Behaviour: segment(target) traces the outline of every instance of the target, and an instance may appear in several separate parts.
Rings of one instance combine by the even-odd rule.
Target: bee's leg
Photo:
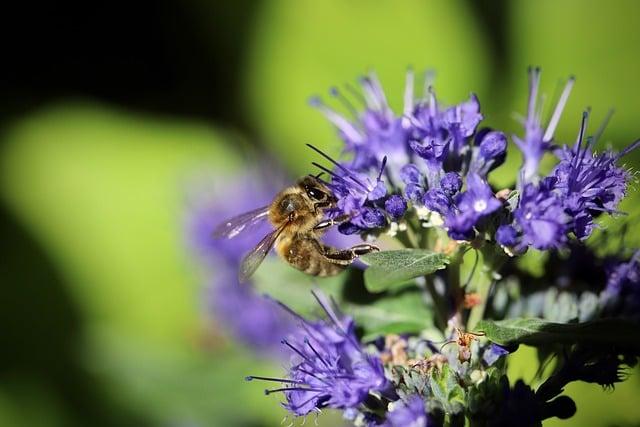
[[[324,229],[332,227],[332,226],[340,224],[348,219],[348,215],[344,215],[337,217],[337,218],[324,220],[320,222],[315,226],[314,225],[314,230],[324,230]]]
[[[359,244],[347,249],[341,250],[327,246],[324,246],[323,254],[330,262],[343,265],[350,265],[357,257],[370,253],[379,251],[379,247],[369,244]]]
[[[331,202],[317,202],[313,204],[314,209],[314,213],[317,213],[318,209],[321,208],[326,208],[330,206],[331,206]]]

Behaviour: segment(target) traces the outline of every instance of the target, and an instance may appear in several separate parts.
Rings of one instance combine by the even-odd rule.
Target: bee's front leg
[[[321,221],[317,224],[314,226],[314,230],[323,230],[331,227],[335,225],[338,225],[344,222],[348,219],[348,215],[342,215],[333,219],[329,219]]]
[[[324,255],[330,262],[343,265],[349,265],[358,257],[372,252],[376,252],[380,250],[378,247],[370,244],[359,244],[347,249],[341,250],[325,246]]]

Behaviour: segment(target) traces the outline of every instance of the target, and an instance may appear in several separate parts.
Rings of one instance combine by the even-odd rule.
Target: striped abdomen
[[[329,248],[324,245],[313,235],[307,235],[297,234],[291,237],[287,236],[280,239],[276,244],[276,250],[279,255],[292,266],[310,275],[319,276],[331,276],[341,273],[352,261],[333,260],[326,257],[324,252]]]

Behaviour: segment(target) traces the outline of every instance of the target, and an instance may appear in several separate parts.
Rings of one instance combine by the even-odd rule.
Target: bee
[[[341,272],[359,256],[375,251],[379,251],[379,247],[369,244],[359,244],[347,249],[339,249],[323,244],[320,240],[321,236],[331,227],[347,220],[345,216],[333,219],[324,219],[326,211],[336,206],[337,200],[332,192],[318,176],[309,175],[301,179],[293,186],[286,188],[276,195],[271,204],[234,217],[218,226],[214,231],[214,238],[232,238],[253,225],[268,219],[274,229],[263,238],[242,260],[238,275],[240,283],[244,283],[250,278],[273,247],[281,258],[295,268],[313,276],[332,276]]]

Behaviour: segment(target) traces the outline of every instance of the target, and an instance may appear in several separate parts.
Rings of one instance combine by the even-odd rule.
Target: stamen
[[[360,103],[365,107],[367,106],[366,100],[363,96],[362,93],[355,88],[350,84],[349,83],[345,83],[345,88],[356,98],[357,98]]]
[[[306,323],[306,319],[305,319],[288,306],[280,301],[271,297],[271,296],[267,294],[263,294],[263,297],[270,300],[274,302],[284,310],[296,318],[300,320],[304,323]]]
[[[310,363],[312,363],[312,361],[303,353],[291,344],[286,339],[282,339],[284,340],[281,340],[281,343],[287,346],[295,352],[305,360]]]
[[[408,127],[411,121],[404,117],[410,116],[413,111],[414,89],[414,74],[412,68],[408,68],[406,75],[405,85],[404,102],[404,107],[402,123],[403,126]]]
[[[332,309],[329,308],[327,304],[315,290],[310,291],[314,297],[323,310],[334,324],[338,327],[340,331],[344,332],[342,328],[342,325]]]
[[[339,100],[343,105],[350,113],[354,119],[358,120],[358,113],[356,109],[350,101],[341,93],[337,87],[330,88],[330,95]]]
[[[306,370],[302,368],[298,368],[297,370],[303,373],[313,377],[322,382],[326,384],[328,384],[330,383],[326,380],[313,373]]]
[[[379,102],[379,110],[386,109],[388,103],[380,81],[376,73],[373,71],[369,73],[369,78],[372,86],[371,87],[376,97]]]
[[[553,113],[543,137],[543,141],[547,142],[551,140],[563,111],[573,86],[575,82],[575,77],[571,76],[566,84]]]
[[[527,114],[528,118],[532,117],[536,112],[536,105],[538,96],[538,92],[540,80],[540,67],[531,68],[530,66],[529,71],[529,96]]]
[[[598,141],[599,141],[605,130],[610,120],[615,111],[612,107],[607,113],[603,121],[598,129],[594,135],[594,145]]]
[[[640,147],[640,139],[639,139],[635,141],[634,142],[624,149],[617,155],[616,160],[621,157],[625,156],[626,155],[637,148],[639,145]]]
[[[382,163],[377,179],[377,181],[380,181],[382,175],[386,166],[387,160],[387,156],[384,156]]]
[[[435,93],[432,86],[428,86],[428,95],[429,99],[428,103],[429,109],[429,113],[431,117],[435,116],[437,113],[437,101]]]
[[[311,349],[316,356],[325,366],[329,368],[330,366],[324,359],[316,350],[307,337],[305,337],[304,340],[305,344],[307,344]]]
[[[354,340],[352,336],[345,331],[343,326],[332,309],[328,305],[315,290],[310,291],[314,297],[323,310],[334,324],[339,333],[351,343],[356,349],[360,350],[359,344]]]
[[[313,388],[297,387],[282,387],[284,388],[270,389],[265,389],[264,393],[267,395],[278,392],[302,391],[320,392],[324,391],[322,390]]]
[[[424,80],[423,87],[424,97],[427,98],[429,94],[430,90],[434,83],[435,77],[435,71],[431,69],[432,70],[426,70],[424,74]]]
[[[578,135],[576,143],[574,147],[576,151],[575,155],[576,163],[573,167],[577,167],[578,163],[577,164],[582,144],[588,123],[589,111],[588,109],[583,112],[580,129]]]
[[[303,382],[299,381],[291,380],[276,378],[269,377],[255,376],[246,376],[245,379],[246,381],[259,380],[277,382],[283,383],[298,384],[304,384]]]
[[[357,143],[362,143],[364,138],[358,129],[341,115],[331,108],[324,104],[319,97],[312,97],[309,101],[310,105],[320,110],[330,122],[334,124],[337,128],[345,134],[347,138]]]
[[[380,102],[376,95],[375,89],[373,88],[373,84],[371,78],[367,76],[362,76],[359,81],[362,87],[364,96],[366,101],[367,108],[378,111],[382,109]]]

